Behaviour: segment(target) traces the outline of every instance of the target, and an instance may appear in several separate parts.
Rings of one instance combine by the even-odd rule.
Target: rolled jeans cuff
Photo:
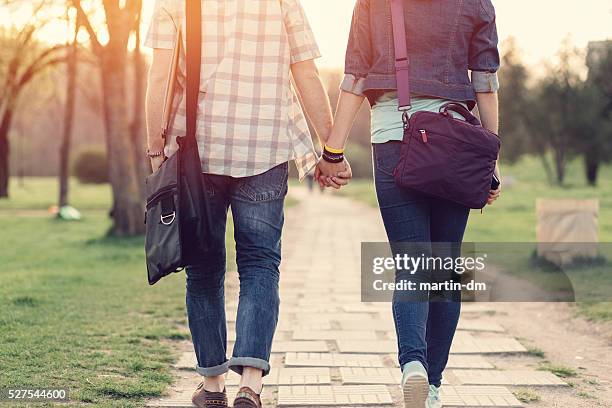
[[[196,370],[199,375],[206,377],[212,377],[219,376],[225,374],[229,371],[229,361],[227,361],[220,365],[212,367],[204,367],[196,366]]]
[[[259,369],[263,371],[263,376],[269,375],[270,369],[270,364],[266,361],[261,359],[250,357],[232,357],[229,362],[229,369],[241,375],[244,367],[249,367]]]
[[[500,86],[497,72],[472,71],[471,79],[474,91],[477,93],[490,93],[497,92]]]

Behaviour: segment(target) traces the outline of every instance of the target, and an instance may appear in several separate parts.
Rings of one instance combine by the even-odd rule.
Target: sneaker
[[[443,407],[442,402],[440,396],[440,388],[430,384],[429,389],[429,393],[427,401],[427,408],[441,408]]]
[[[192,401],[195,406],[199,408],[227,408],[228,404],[225,390],[222,392],[209,392],[204,389],[204,383],[202,382],[197,388],[192,397]]]
[[[404,398],[404,408],[425,408],[429,393],[429,385],[427,372],[422,364],[417,361],[407,363],[403,366],[402,387]]]

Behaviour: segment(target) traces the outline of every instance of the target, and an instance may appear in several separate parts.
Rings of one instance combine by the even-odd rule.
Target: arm
[[[291,67],[293,77],[298,93],[306,114],[308,117],[321,144],[325,144],[333,126],[333,117],[328,95],[325,89],[316,66],[313,60],[308,60],[302,62],[294,63]]]
[[[149,72],[146,99],[146,115],[147,143],[149,151],[154,152],[164,151],[164,141],[161,135],[161,125],[164,106],[165,89],[172,60],[173,51],[166,49],[154,49],[153,58]],[[161,156],[155,158],[151,158],[151,164],[154,171],[160,166],[165,157]]]
[[[331,134],[326,143],[329,147],[343,150],[354,122],[356,116],[365,98],[365,96],[342,91],[339,99],[333,127]],[[321,178],[325,179],[327,185],[337,188],[342,185],[346,184],[344,178],[351,178],[350,167],[347,162],[334,164],[321,160],[317,168],[317,177],[321,183]]]
[[[477,103],[479,114],[483,127],[497,134],[499,133],[499,109],[498,92],[481,92],[476,93]],[[488,203],[490,205],[499,198],[501,191],[501,185],[498,190],[490,192]],[[495,173],[501,181],[499,166],[499,162],[496,163]]]

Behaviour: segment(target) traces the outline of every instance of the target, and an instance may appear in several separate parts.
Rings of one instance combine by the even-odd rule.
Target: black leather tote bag
[[[205,251],[210,222],[210,214],[207,195],[203,187],[201,165],[196,136],[196,122],[200,84],[201,50],[201,1],[186,1],[187,34],[186,39],[186,77],[187,135],[177,138],[179,150],[164,162],[160,168],[146,179],[146,191],[147,197],[145,221],[146,225],[145,250],[149,284],[153,285],[169,274],[182,271],[184,267],[195,261],[200,254]],[[180,35],[179,35],[176,47],[181,47]]]

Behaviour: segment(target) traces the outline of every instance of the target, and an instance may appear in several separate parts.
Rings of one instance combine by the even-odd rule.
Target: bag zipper
[[[421,130],[420,131],[423,143],[428,143],[428,136],[426,130],[423,129]]]
[[[146,206],[147,208],[155,204],[158,199],[170,192],[172,192],[177,189],[177,184],[171,184],[160,189],[152,196],[147,200]]]

